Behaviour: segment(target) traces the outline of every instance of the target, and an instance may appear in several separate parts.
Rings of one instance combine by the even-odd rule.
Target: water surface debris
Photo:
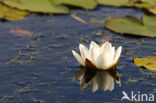
[[[81,22],[82,23],[87,24],[87,22],[81,18],[75,15],[76,14],[71,14],[71,18],[72,17],[77,20]]]

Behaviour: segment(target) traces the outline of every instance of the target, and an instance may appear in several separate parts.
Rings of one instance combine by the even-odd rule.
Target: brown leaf
[[[148,56],[150,57],[138,58],[134,58],[134,64],[136,64],[137,68],[139,66],[143,66],[147,69],[152,71],[156,71],[156,56]]]

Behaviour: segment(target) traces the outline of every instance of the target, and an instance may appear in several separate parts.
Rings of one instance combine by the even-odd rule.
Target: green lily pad
[[[144,24],[149,25],[155,25],[156,27],[156,16],[152,15],[145,15],[144,14],[143,19]]]
[[[143,66],[147,69],[154,71],[156,71],[156,57],[155,56],[151,57],[153,56],[149,57],[141,58],[134,58],[134,64],[136,64],[136,66]]]
[[[99,4],[107,5],[112,6],[133,6],[145,8],[154,7],[156,6],[156,0],[97,0]]]
[[[145,8],[154,7],[156,6],[156,0],[140,0],[140,2],[134,1],[134,3],[136,6]]]
[[[147,10],[153,14],[155,14],[156,16],[156,8],[154,7],[152,8],[147,8]]]
[[[154,19],[156,18],[156,16],[152,16],[144,15],[143,18],[143,22],[140,22],[137,18],[128,16],[119,18],[112,18],[108,20],[107,19],[106,26],[107,28],[115,32],[123,34],[128,34],[141,36],[152,37],[156,37],[156,24],[155,26],[154,22],[156,22]],[[152,22],[153,22],[153,23],[149,23]]]
[[[135,0],[97,0],[99,4],[111,6],[118,6],[116,7],[121,6],[133,6],[133,1]]]
[[[143,0],[145,1],[142,0],[142,2],[136,3],[134,3],[134,6],[144,8],[148,10],[150,12],[154,14],[156,14],[156,7],[155,9],[156,5],[156,0]]]
[[[156,15],[156,7],[155,9],[156,5],[156,0],[97,0],[99,4],[110,6],[121,7],[119,6],[123,6],[132,7],[130,6],[135,7],[144,8],[148,10],[150,12]]]
[[[87,9],[94,9],[97,5],[97,1],[95,0],[52,0],[54,1],[58,4],[64,4],[74,6],[81,7]]]
[[[67,7],[63,5],[57,5],[55,1],[53,0],[3,0],[3,4],[4,2],[5,4],[10,6],[13,7],[17,8],[21,10],[28,10],[34,12],[38,12],[53,13],[69,13],[69,11],[68,7]]]

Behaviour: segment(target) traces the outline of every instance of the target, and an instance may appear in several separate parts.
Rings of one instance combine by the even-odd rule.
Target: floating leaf
[[[138,1],[133,0],[135,5],[135,6],[139,7],[148,8],[155,7],[156,5],[156,0],[140,0],[140,2]]]
[[[133,0],[97,0],[99,4],[101,4],[111,6],[118,6],[116,7],[121,6],[133,6]]]
[[[155,9],[156,5],[156,0],[143,0],[145,1],[142,0],[142,2],[136,3],[135,4],[136,7],[139,7],[147,9],[148,11],[154,14],[156,14],[156,7]]]
[[[118,6],[116,7],[121,6],[133,6],[137,7],[148,8],[155,7],[156,5],[156,0],[97,0],[98,2],[99,3],[105,5],[114,6]]]
[[[156,17],[156,16],[152,16],[144,15],[143,18],[143,23],[138,20],[137,18],[128,16],[120,18],[112,18],[108,20],[107,19],[106,26],[107,28],[118,33],[124,34],[123,33],[135,35],[141,36],[152,37],[156,37],[156,25],[153,23],[156,22],[156,21],[151,21],[154,20]],[[152,23],[149,22],[154,22]]]
[[[87,9],[94,9],[97,5],[97,1],[95,0],[53,0],[58,4],[64,4],[74,6],[81,7]]]
[[[148,8],[147,10],[152,13],[156,15],[156,8],[155,7],[153,8]]]
[[[134,64],[136,64],[138,66],[143,66],[148,69],[154,71],[156,71],[156,56],[151,57],[153,56],[149,57],[141,58],[134,58]]]
[[[156,16],[150,15],[145,15],[144,14],[143,19],[144,24],[149,25],[155,25],[156,27]]]
[[[13,8],[8,7],[4,5],[3,6],[0,2],[0,19],[14,20],[16,20],[23,19],[27,14],[28,16],[29,12],[25,11],[18,10]]]
[[[10,6],[13,7],[23,10],[28,10],[34,12],[38,12],[53,13],[69,13],[69,10],[66,6],[62,5],[57,5],[55,1],[53,0],[3,0],[3,4],[4,2],[5,4]]]
[[[141,8],[139,7],[147,9],[148,11],[154,14],[156,14],[156,7],[155,9],[156,5],[156,0],[97,0],[99,4],[105,5],[118,7],[122,6],[126,6],[131,7],[129,6],[137,7]]]

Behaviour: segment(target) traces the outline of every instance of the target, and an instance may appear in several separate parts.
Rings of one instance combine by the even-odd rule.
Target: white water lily
[[[73,54],[79,63],[83,66],[88,66],[86,62],[87,61],[88,61],[98,69],[100,69],[107,70],[111,68],[118,63],[118,60],[121,54],[122,46],[118,47],[116,51],[115,48],[115,46],[114,48],[110,42],[106,42],[100,46],[98,45],[93,41],[92,41],[90,45],[90,48],[89,49],[85,46],[82,44],[79,45],[80,53],[80,55],[73,50],[72,51]]]

